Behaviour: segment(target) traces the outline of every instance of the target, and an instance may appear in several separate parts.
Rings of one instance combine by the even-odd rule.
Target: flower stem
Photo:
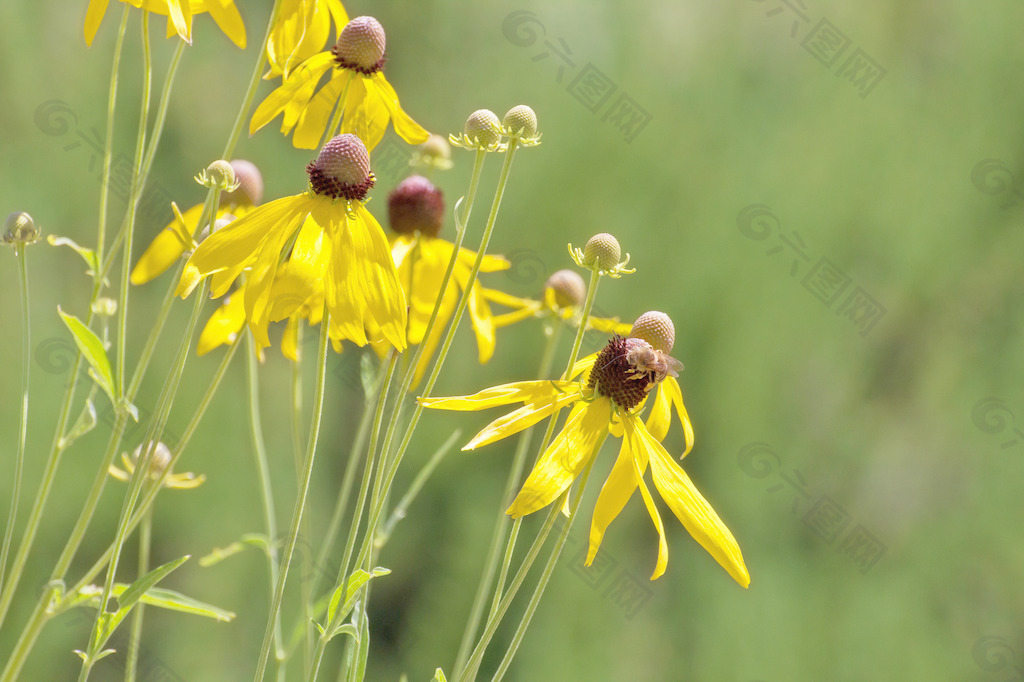
[[[578,358],[578,356],[587,327],[589,319],[596,296],[601,274],[597,267],[591,270],[590,282],[587,289],[587,294],[577,332],[574,341],[563,379],[567,379]]]
[[[478,588],[462,638],[453,671],[459,671],[463,669],[479,625],[487,595],[491,587],[501,554],[502,543],[510,521],[504,510],[512,496],[521,477],[527,453],[532,439],[533,426],[521,433],[503,494],[501,498],[502,507],[496,520],[491,543]],[[545,333],[545,343],[539,368],[538,377],[545,377],[549,375],[562,328],[561,324],[546,324]],[[506,574],[511,558],[507,553],[502,566],[502,575]],[[502,587],[495,593],[500,596]],[[509,544],[513,543],[511,538]]]
[[[104,146],[103,168],[101,182],[96,253],[97,262],[103,263],[112,158],[112,152],[119,68],[129,12],[129,7],[126,3],[122,16],[121,24],[116,38],[108,98],[106,128]],[[99,272],[95,275],[99,279]]]
[[[313,412],[303,470],[289,533],[280,564],[278,577],[254,679],[257,682],[261,682],[264,678],[270,649],[274,634],[274,625],[280,611],[289,568],[297,541],[306,504],[322,416],[326,378],[326,354],[329,341],[328,334],[330,323],[329,311],[325,303],[321,325],[321,329],[317,362],[317,376],[313,407]]]
[[[19,427],[19,436],[13,481],[13,488],[9,514],[0,551],[0,589],[4,584],[5,571],[15,524],[21,488],[25,455],[29,403],[30,353],[30,316],[26,253],[26,248],[23,244],[17,251],[22,299],[22,343],[23,347],[22,368],[22,409]]]
[[[220,159],[230,160],[243,128],[257,91],[260,80],[261,71],[265,60],[266,48],[280,12],[283,0],[275,0],[260,49],[244,98]]]
[[[132,611],[132,620],[126,665],[125,682],[135,682],[137,671],[142,632],[145,605],[141,600]],[[137,575],[142,576],[148,574],[152,537],[152,510],[148,510],[143,517],[139,540],[139,555]]]
[[[247,363],[246,362],[249,393],[249,414],[253,449],[264,515],[264,522],[268,541],[267,545],[271,592],[269,596],[273,596],[273,586],[277,584],[278,572],[278,561],[276,545],[277,539],[277,530],[276,519],[268,460],[262,430],[262,423],[259,402],[259,385],[257,361],[257,351],[254,339],[251,333],[247,333],[248,344]],[[274,620],[274,638],[275,654],[278,661],[285,660],[285,653],[281,638],[281,620],[279,611]]]

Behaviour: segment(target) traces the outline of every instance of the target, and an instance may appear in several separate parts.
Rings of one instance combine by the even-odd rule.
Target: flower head
[[[302,148],[314,148],[325,133],[333,134],[337,119],[331,120],[331,114],[338,108],[340,119],[339,133],[352,133],[359,136],[370,151],[378,144],[390,120],[398,135],[410,144],[421,144],[429,138],[428,132],[407,115],[401,107],[396,93],[382,73],[386,40],[383,28],[374,17],[363,16],[349,20],[331,51],[315,54],[292,71],[282,82],[257,108],[250,123],[251,134],[283,113],[282,133],[289,134],[294,128],[293,145]],[[317,92],[317,85],[330,70],[330,78]]]
[[[175,218],[156,236],[141,256],[130,274],[130,282],[137,286],[148,282],[165,272],[182,256],[191,253],[197,243],[202,242],[209,233],[209,226],[205,225],[196,236],[204,205],[198,204],[181,213],[176,204],[171,203]],[[262,177],[257,167],[249,161],[237,159],[230,162],[231,185],[236,189],[222,193],[214,227],[218,229],[235,219],[243,216],[261,201],[263,190]],[[195,178],[202,184],[203,180],[209,181],[215,172],[225,181],[229,173],[218,161]]]
[[[499,151],[504,151],[505,147],[501,144],[502,131],[501,122],[495,113],[487,109],[480,109],[470,114],[465,123],[462,133],[458,135],[453,134],[448,137],[451,144],[470,150]]]
[[[143,10],[168,17],[168,36],[176,34],[188,44],[192,43],[191,33],[193,16],[208,11],[221,30],[241,49],[246,48],[246,35],[244,25],[233,0],[132,0],[120,0]],[[86,44],[90,47],[108,6],[110,0],[90,0],[86,13],[84,32]]]
[[[569,406],[571,410],[562,430],[543,453],[507,512],[516,518],[537,511],[559,498],[585,469],[609,433],[623,437],[619,455],[596,501],[591,529],[587,565],[593,562],[607,527],[638,488],[659,535],[659,553],[652,580],[662,575],[667,565],[668,551],[662,519],[643,478],[649,465],[655,489],[691,535],[745,588],[750,578],[734,536],[659,441],[667,434],[673,407],[684,427],[689,445],[693,437],[679,387],[672,373],[675,361],[642,339],[614,337],[602,351],[579,362],[567,378],[556,381],[526,381],[494,387],[469,396],[419,399],[426,407],[464,411],[522,402],[523,406],[489,424],[463,448],[470,450],[516,433]],[[659,387],[646,425],[639,415],[653,387]],[[577,378],[586,371],[585,380]]]
[[[410,165],[414,167],[424,167],[428,169],[447,170],[452,168],[453,164],[451,160],[451,147],[447,139],[439,135],[431,134],[426,142],[420,145],[413,154]]]
[[[526,105],[517,105],[509,110],[505,115],[502,121],[503,132],[511,140],[516,140],[518,144],[525,146],[535,146],[540,143],[540,135],[538,131],[538,120],[536,114],[532,108]]]
[[[617,239],[609,233],[600,233],[590,237],[583,250],[569,246],[570,255],[578,265],[598,272],[599,274],[617,278],[624,274],[630,274],[636,270],[627,268],[630,256],[627,252],[625,259],[620,261],[621,255],[621,248]]]
[[[25,212],[15,212],[8,215],[5,221],[1,238],[3,244],[13,246],[16,250],[40,240],[40,233],[31,216]]]
[[[172,454],[168,446],[161,442],[147,444],[152,448],[147,473],[148,478],[153,481],[159,481],[170,465],[172,458]],[[109,467],[108,471],[113,477],[126,482],[130,480],[143,453],[143,443],[136,447],[131,456],[126,453],[122,453],[123,470],[113,465]],[[164,487],[176,489],[188,489],[197,487],[205,481],[205,475],[197,475],[191,472],[187,472],[179,474],[171,473],[167,475],[163,483]]]
[[[425,178],[414,174],[402,181],[388,197],[389,223],[394,233],[390,238],[392,256],[409,304],[407,339],[410,345],[426,344],[411,385],[418,384],[430,363],[434,351],[440,342],[448,322],[456,310],[460,292],[467,288],[476,253],[460,247],[448,286],[441,292],[445,272],[453,254],[454,244],[438,236],[443,223],[444,203],[441,191]],[[469,317],[477,340],[479,361],[484,364],[492,357],[496,343],[495,325],[485,291],[478,279],[470,288]],[[481,264],[481,273],[508,269],[509,262],[500,256],[486,255]],[[429,338],[425,338],[428,324],[437,304],[438,316]],[[373,345],[381,354],[389,347],[387,343],[378,343]]]
[[[239,276],[246,273],[242,307],[258,348],[270,345],[267,329],[269,322],[289,318],[321,294],[330,316],[329,337],[335,341],[347,339],[363,346],[369,341],[364,329],[378,329],[382,337],[399,349],[405,349],[406,302],[382,228],[362,203],[374,181],[365,147],[356,135],[347,134],[334,137],[307,167],[310,190],[261,205],[209,237],[195,249],[185,268],[177,293],[186,297],[204,277],[211,276],[211,294],[216,297],[224,295]],[[301,277],[284,277],[293,270],[301,272]]]

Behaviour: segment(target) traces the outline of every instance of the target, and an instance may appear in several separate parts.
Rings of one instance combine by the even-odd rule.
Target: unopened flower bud
[[[362,140],[354,134],[347,133],[336,136],[325,145],[316,159],[306,167],[312,189],[315,193],[336,198],[344,198],[350,200],[362,200],[376,181],[370,169],[368,152]]]
[[[107,297],[99,297],[91,306],[94,313],[103,317],[111,317],[116,314],[117,308],[117,303],[114,299]]]
[[[621,248],[616,238],[608,233],[600,233],[595,235],[586,243],[583,254],[583,263],[588,267],[597,267],[602,270],[612,270],[620,263],[621,253]]]
[[[674,326],[669,316],[664,313],[656,311],[649,311],[638,317],[634,323],[629,336],[633,338],[638,338],[648,342],[655,350],[670,354],[674,344],[675,334]]]
[[[22,245],[30,244],[39,240],[40,234],[29,214],[24,212],[14,212],[9,215],[4,223],[3,243],[12,245],[16,248]]]
[[[172,458],[172,454],[168,446],[161,442],[156,442],[152,449],[152,452],[147,473],[149,477],[153,480],[159,479],[169,466]],[[137,465],[139,460],[144,453],[144,447],[149,448],[151,443],[140,444],[133,452],[132,457],[133,462]]]
[[[505,115],[502,124],[507,134],[511,136],[523,138],[533,138],[537,136],[538,126],[537,116],[531,107],[524,105],[518,105],[509,110]]]
[[[586,285],[584,279],[575,271],[566,269],[554,272],[546,281],[544,287],[553,291],[556,304],[561,307],[571,307],[581,305],[586,297]]]
[[[222,204],[249,205],[257,205],[261,202],[264,187],[262,176],[258,168],[251,161],[236,159],[230,162],[235,178],[238,183],[237,189],[223,194],[221,200]]]
[[[445,170],[452,168],[451,155],[451,147],[447,139],[439,135],[431,134],[426,142],[420,145],[414,155],[411,165],[416,166],[425,166]]]
[[[383,66],[386,41],[384,29],[378,20],[369,16],[361,16],[353,19],[344,27],[336,44],[331,50],[339,67],[345,68],[369,75],[379,70]]]
[[[218,160],[213,162],[195,178],[198,183],[208,188],[216,188],[224,192],[229,192],[238,188],[238,182],[236,181],[234,169],[230,163],[224,160]]]
[[[428,237],[436,237],[441,229],[444,213],[443,194],[430,181],[420,175],[413,175],[402,181],[388,197],[388,212],[391,229],[400,234],[413,234],[417,231]]]
[[[501,125],[499,119],[492,111],[485,109],[474,111],[467,119],[463,131],[466,137],[483,147],[491,147],[497,144],[501,137]]]

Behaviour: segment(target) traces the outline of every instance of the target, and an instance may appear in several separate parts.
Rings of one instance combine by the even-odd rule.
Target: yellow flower
[[[323,50],[329,36],[332,19],[338,33],[350,20],[339,0],[283,0],[276,23],[271,29],[266,50],[266,55],[270,70],[263,77],[268,79],[283,75],[287,79],[293,67]]]
[[[171,462],[172,454],[169,448],[163,442],[157,442],[153,449],[149,463],[147,475],[153,481],[159,480]],[[189,489],[197,487],[205,481],[205,475],[197,475],[190,472],[179,474],[169,473],[163,483],[163,487],[175,489]],[[122,461],[125,466],[124,470],[112,465],[107,469],[111,476],[125,482],[129,481],[135,470],[138,460],[142,453],[142,447],[141,443],[133,452],[131,456],[126,453],[122,453]]]
[[[392,256],[409,305],[407,340],[410,345],[426,344],[414,376],[413,387],[421,380],[457,306],[460,294],[467,286],[477,253],[461,247],[448,286],[441,296],[441,285],[454,249],[454,244],[437,236],[443,223],[444,205],[442,194],[430,181],[420,175],[413,175],[401,182],[388,197],[389,224],[395,233],[390,238]],[[492,313],[483,288],[477,279],[472,286],[468,306],[469,317],[477,340],[480,364],[487,363],[494,353],[496,339]],[[481,265],[481,272],[492,272],[507,269],[509,262],[500,256],[485,255]],[[441,299],[438,316],[429,338],[424,339],[429,321],[439,297]],[[375,349],[382,356],[390,346],[384,341],[373,344]]]
[[[562,321],[578,327],[582,314],[582,308],[586,295],[586,285],[582,277],[575,271],[566,269],[557,271],[551,275],[545,283],[541,301],[514,296],[497,290],[487,289],[484,294],[488,301],[514,309],[510,312],[494,316],[493,323],[496,328],[501,328],[532,317]],[[587,329],[609,334],[630,335],[631,324],[621,322],[616,318],[607,318],[591,315],[587,321]]]
[[[348,339],[362,346],[368,342],[364,329],[374,324],[388,341],[401,351],[405,349],[406,303],[382,228],[362,203],[374,181],[366,148],[356,135],[347,134],[334,137],[307,168],[310,184],[307,192],[266,203],[211,235],[197,247],[187,263],[176,293],[185,298],[205,276],[211,276],[211,292],[214,297],[223,296],[243,271],[247,271],[243,299],[244,312],[258,349],[270,345],[267,333],[268,322],[290,316],[321,290],[331,315],[329,333],[332,340]],[[300,263],[306,276],[290,280],[283,279],[282,255],[290,248],[289,262]],[[289,290],[280,290],[283,281]]]
[[[137,286],[149,282],[167,270],[184,254],[194,248],[193,240],[203,208],[203,204],[195,205],[182,214],[172,202],[175,219],[157,235],[139,259],[130,275],[130,283]],[[237,190],[223,194],[216,216],[215,228],[219,229],[232,220],[243,216],[261,201],[263,189],[262,175],[253,163],[243,160],[235,160],[231,163],[240,186]],[[207,235],[205,228],[196,240],[201,242]]]
[[[318,53],[301,64],[257,107],[250,123],[250,135],[283,113],[282,132],[287,135],[294,128],[293,145],[300,148],[315,148],[331,122],[332,113],[339,106],[341,116],[340,133],[355,133],[372,150],[382,138],[390,120],[397,134],[410,144],[422,144],[430,134],[403,111],[396,93],[381,71],[384,61],[385,36],[381,24],[373,17],[363,16],[351,20],[345,27],[332,51]],[[325,73],[330,69],[334,69],[327,83],[314,95],[314,91]]]
[[[246,35],[244,25],[233,0],[120,0],[134,7],[150,12],[168,17],[167,37],[177,34],[188,44],[192,43],[191,33],[193,16],[207,11],[224,33],[241,49],[246,48]],[[90,46],[108,7],[109,0],[89,0],[84,27],[85,42]]]
[[[659,535],[658,559],[651,580],[661,576],[667,567],[668,552],[663,523],[643,477],[649,464],[655,488],[689,533],[741,586],[749,586],[749,576],[739,548],[731,532],[658,440],[667,433],[673,406],[687,433],[688,453],[693,436],[678,385],[673,376],[679,364],[664,352],[641,338],[615,336],[602,351],[577,363],[567,379],[552,381],[527,381],[497,386],[469,396],[420,399],[425,407],[467,411],[521,402],[523,406],[489,424],[462,449],[470,450],[516,433],[567,407],[572,407],[564,427],[541,456],[506,513],[516,518],[535,512],[559,498],[588,465],[609,432],[623,437],[619,456],[595,504],[586,563],[591,565],[608,525],[621,511],[637,488]],[[649,390],[659,386],[647,425],[639,416]],[[586,382],[573,379],[589,369]]]

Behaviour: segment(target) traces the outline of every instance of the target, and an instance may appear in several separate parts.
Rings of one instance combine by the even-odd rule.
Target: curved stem
[[[317,365],[317,377],[313,407],[313,413],[303,471],[288,537],[279,568],[279,573],[254,680],[259,682],[263,680],[274,632],[274,624],[281,608],[288,572],[298,537],[306,504],[320,427],[326,378],[326,356],[328,344],[328,331],[330,320],[329,311],[325,303],[322,320]]]
[[[510,521],[504,510],[512,496],[521,477],[532,438],[533,427],[529,427],[520,435],[507,481],[501,499],[502,507],[496,520],[491,543],[474,600],[461,641],[453,671],[457,672],[463,669],[483,613],[483,607],[495,576],[501,554],[502,543]],[[545,343],[537,377],[546,378],[550,373],[562,326],[554,323],[545,329]],[[510,553],[506,553],[506,559],[502,564],[502,577],[506,574],[511,561]],[[495,595],[500,595],[503,587],[499,587]],[[515,546],[510,537],[509,546]],[[504,576],[500,584],[504,584]]]
[[[142,632],[145,604],[140,601],[132,611],[132,621],[126,666],[125,682],[135,682],[137,671]],[[139,540],[139,554],[137,575],[142,576],[148,574],[152,539],[152,509],[144,515]]]
[[[26,444],[29,403],[29,385],[31,357],[29,298],[26,256],[26,245],[21,245],[17,251],[22,299],[22,343],[23,347],[22,368],[22,408],[19,428],[18,447],[13,478],[13,488],[9,514],[0,551],[0,590],[4,585],[5,571],[10,548],[12,541],[22,483]]]

